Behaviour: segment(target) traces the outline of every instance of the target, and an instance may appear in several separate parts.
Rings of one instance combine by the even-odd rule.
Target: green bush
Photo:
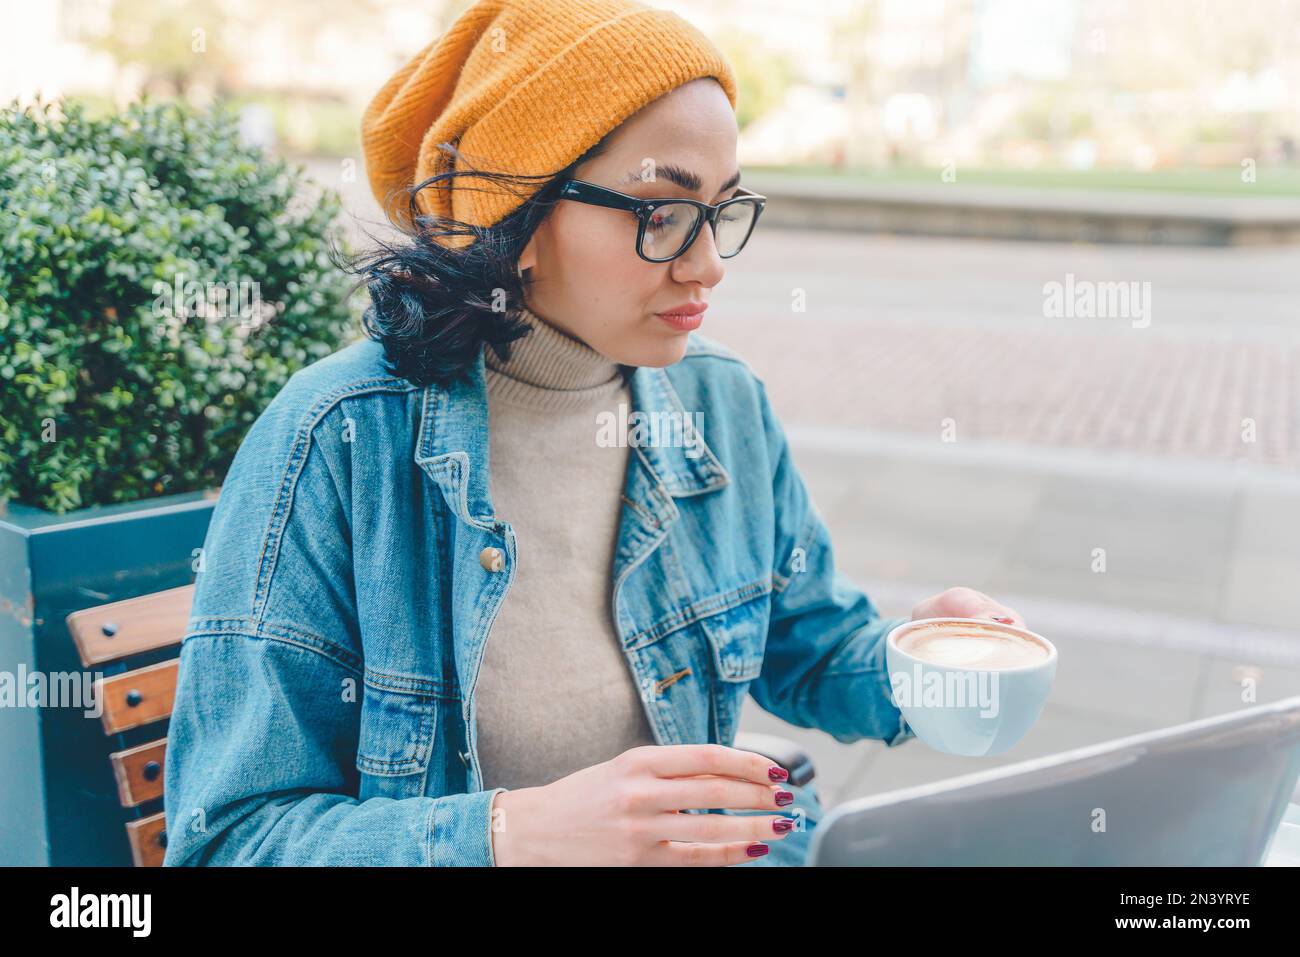
[[[248,427],[296,370],[343,347],[359,330],[346,296],[352,281],[329,256],[340,200],[306,182],[301,171],[239,142],[236,114],[223,107],[204,115],[177,104],[137,104],[120,113],[93,120],[73,101],[18,109],[17,102],[0,112],[0,502],[9,499],[55,512],[219,486]]]

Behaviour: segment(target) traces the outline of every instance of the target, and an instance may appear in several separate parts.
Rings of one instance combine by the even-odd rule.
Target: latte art
[[[1049,639],[1028,629],[985,619],[941,617],[903,622],[888,633],[885,648],[892,699],[918,738],[939,752],[975,757],[1002,754],[1019,742],[1040,716],[1050,693],[1057,668],[1057,650]]]
[[[1009,631],[967,623],[938,623],[907,632],[898,639],[898,648],[913,657],[941,666],[978,670],[993,670],[1024,667],[1045,662],[1049,656],[1047,648],[1035,641]]]

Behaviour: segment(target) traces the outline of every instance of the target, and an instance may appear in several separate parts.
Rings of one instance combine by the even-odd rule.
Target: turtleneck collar
[[[489,345],[484,348],[488,394],[515,404],[552,409],[572,409],[613,396],[625,384],[622,366],[552,325],[524,306],[517,315],[531,327],[526,335],[511,342],[509,359],[503,362]]]

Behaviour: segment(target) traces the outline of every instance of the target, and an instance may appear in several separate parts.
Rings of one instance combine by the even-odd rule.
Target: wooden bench
[[[187,627],[194,589],[193,584],[77,611],[67,616],[67,626],[77,648],[83,668],[96,670],[147,654],[175,648],[177,655]],[[166,733],[160,726],[157,739],[122,749],[109,754],[121,806],[136,811],[136,818],[125,824],[135,866],[161,866],[166,848],[165,813],[145,813],[145,807],[163,798]],[[178,657],[172,658],[97,679],[94,686],[95,701],[102,703],[101,721],[106,735],[117,736],[120,748],[124,731],[165,722],[171,716],[178,672]]]
[[[144,808],[163,799],[166,733],[160,726],[158,738],[124,748],[123,732],[168,721],[172,712],[178,673],[179,648],[187,629],[195,585],[189,585],[85,609],[66,616],[67,625],[85,669],[122,664],[129,659],[174,648],[177,656],[95,680],[94,700],[102,703],[101,719],[106,736],[117,736],[119,749],[109,755],[122,807],[133,810],[137,816],[125,824],[134,866],[162,866],[166,845],[165,814],[161,809],[149,814]],[[769,735],[742,733],[737,735],[734,747],[759,753],[789,769],[791,784],[805,785],[816,775],[811,760],[793,741]]]

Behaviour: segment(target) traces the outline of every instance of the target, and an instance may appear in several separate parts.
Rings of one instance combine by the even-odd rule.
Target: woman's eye
[[[652,214],[648,222],[648,228],[656,230],[660,230],[672,226],[674,221],[674,216],[670,213],[657,213]]]

